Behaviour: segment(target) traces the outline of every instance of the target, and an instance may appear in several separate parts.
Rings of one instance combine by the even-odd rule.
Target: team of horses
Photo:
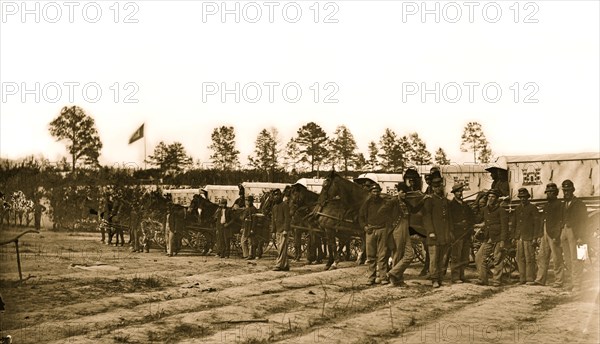
[[[326,177],[320,194],[311,191],[301,184],[294,184],[286,187],[283,191],[284,199],[289,203],[292,232],[290,236],[290,251],[297,260],[304,253],[309,264],[325,262],[325,269],[335,269],[339,261],[355,259],[360,262],[365,261],[364,233],[357,220],[359,209],[369,196],[367,188],[347,179],[332,170]],[[152,241],[163,247],[164,233],[156,234],[157,230],[163,230],[167,213],[178,218],[179,222],[185,225],[179,230],[178,251],[184,243],[205,255],[212,251],[216,242],[216,221],[214,214],[220,206],[202,195],[195,195],[187,207],[175,203],[158,190],[153,191],[135,192],[128,196],[138,199],[128,202],[122,202],[120,213],[130,215],[112,223],[109,229],[109,237],[122,235],[121,230],[129,228],[131,238],[136,238],[147,251]],[[269,226],[274,197],[273,191],[261,194],[257,225],[253,234],[259,236],[264,245],[269,244],[272,238]],[[234,233],[239,233],[243,222],[242,216],[243,208],[233,210],[234,223],[228,228]],[[423,235],[422,228],[417,215],[411,222],[411,232]],[[423,197],[412,197],[412,202],[419,202]],[[137,230],[143,234],[137,236],[132,233]]]

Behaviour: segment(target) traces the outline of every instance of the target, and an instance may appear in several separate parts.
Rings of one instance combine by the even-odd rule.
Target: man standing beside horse
[[[215,213],[214,218],[216,224],[217,246],[218,255],[222,258],[229,258],[230,253],[230,249],[232,234],[229,228],[234,222],[234,218],[231,210],[227,208],[227,199],[221,199],[219,203],[219,207]]]
[[[390,204],[381,197],[381,187],[376,183],[370,187],[370,196],[361,207],[359,211],[359,223],[366,233],[366,251],[369,264],[369,275],[367,285],[372,285],[378,283],[385,284],[389,283],[386,272],[387,268],[387,239],[391,229],[391,209]]]
[[[473,233],[473,226],[475,221],[475,217],[470,206],[463,201],[463,194],[464,184],[460,183],[456,183],[452,188],[452,192],[455,198],[450,202],[450,210],[453,222],[453,232],[454,241],[450,249],[451,259],[451,279],[452,283],[461,283],[466,282],[464,271],[469,262],[469,256],[471,248],[471,237]]]
[[[276,235],[276,240],[278,248],[278,255],[274,269],[274,271],[289,271],[288,254],[288,234],[290,231],[290,210],[287,202],[284,202],[282,194],[280,190],[276,189],[273,194],[275,204],[272,208],[271,221],[272,230]]]
[[[407,287],[404,281],[404,273],[413,260],[415,254],[413,249],[409,231],[410,214],[415,212],[416,209],[406,200],[406,194],[411,190],[406,183],[402,182],[396,185],[398,193],[397,198],[392,204],[392,218],[395,219],[392,231],[390,240],[393,247],[393,268],[387,273],[392,286]]]

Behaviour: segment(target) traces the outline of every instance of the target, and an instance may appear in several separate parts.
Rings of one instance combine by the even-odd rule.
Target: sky
[[[64,142],[58,142],[48,133],[48,125],[64,106],[79,105],[94,119],[104,146],[99,161],[105,165],[143,165],[144,144],[149,155],[158,141],[181,142],[195,161],[209,162],[212,129],[223,125],[234,126],[242,164],[252,152],[257,135],[264,128],[277,127],[284,145],[302,125],[314,120],[331,136],[339,124],[349,128],[365,156],[369,141],[377,141],[388,127],[403,136],[416,131],[432,153],[441,146],[454,163],[471,162],[473,154],[459,152],[462,130],[470,120],[481,123],[495,156],[600,151],[600,62],[600,9],[598,1],[469,2],[353,1],[228,2],[174,1],[94,1],[90,2],[2,1],[0,11],[0,157],[13,159],[36,153],[54,161],[67,154]],[[128,145],[129,136],[144,122],[146,139]]]

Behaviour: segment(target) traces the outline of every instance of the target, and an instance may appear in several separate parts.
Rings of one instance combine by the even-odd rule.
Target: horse
[[[294,184],[284,189],[284,194],[287,198],[290,210],[291,223],[294,231],[294,242],[295,258],[299,260],[301,253],[301,242],[303,233],[308,233],[307,252],[307,259],[309,264],[315,263],[321,263],[323,258],[323,236],[320,228],[314,229],[307,220],[311,214],[314,207],[317,203],[320,195],[311,191],[301,184]]]
[[[336,239],[339,239],[340,243],[349,243],[354,236],[360,238],[364,241],[364,232],[358,223],[357,219],[359,209],[369,196],[369,192],[359,185],[342,177],[332,170],[323,183],[323,188],[316,205],[313,210],[312,217],[316,224],[325,231],[329,256],[325,269],[329,269],[336,268],[339,260],[338,251],[336,245]],[[345,253],[349,254],[349,244],[346,244],[347,248]]]

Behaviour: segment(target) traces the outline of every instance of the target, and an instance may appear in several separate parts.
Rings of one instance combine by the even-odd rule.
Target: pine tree
[[[448,165],[450,164],[450,160],[448,159],[446,154],[444,150],[441,147],[436,151],[434,160],[436,165]]]
[[[278,167],[278,162],[280,149],[278,149],[279,141],[277,128],[271,128],[270,130],[264,129],[260,132],[255,142],[254,156],[249,156],[248,158],[251,166],[259,170],[265,171],[268,176],[268,180],[272,182],[275,171]]]
[[[334,164],[339,162],[342,167],[344,172],[348,172],[348,167],[354,164],[354,162],[356,155],[357,144],[352,134],[346,127],[342,125],[337,127],[334,133],[334,137],[331,141],[331,148],[332,152],[331,156],[334,157]]]
[[[427,149],[425,142],[420,138],[416,132],[409,135],[409,139],[412,153],[411,160],[413,164],[420,165],[427,165],[431,164],[432,160],[431,153]]]
[[[315,172],[315,167],[319,170],[320,165],[328,156],[327,144],[329,140],[326,134],[320,126],[313,122],[310,122],[298,129],[295,141],[299,148],[301,154],[302,160],[310,164],[311,172]]]
[[[65,107],[61,109],[59,116],[52,121],[49,125],[50,134],[58,140],[56,141],[65,140],[68,142],[67,149],[72,158],[72,171],[75,171],[77,161],[83,160],[84,164],[92,166],[99,166],[98,160],[102,146],[95,124],[94,119],[85,113],[83,109],[77,106]]]
[[[481,124],[477,122],[469,122],[465,127],[462,134],[461,139],[462,140],[460,148],[462,152],[473,151],[473,161],[477,163],[477,153],[481,153],[484,150],[488,150],[490,151],[488,155],[491,155],[491,149],[488,148],[489,144],[483,131]]]
[[[214,152],[210,157],[217,169],[228,170],[232,170],[239,167],[239,152],[235,147],[235,134],[233,126],[223,126],[214,129],[211,135],[212,143],[208,148]]]

